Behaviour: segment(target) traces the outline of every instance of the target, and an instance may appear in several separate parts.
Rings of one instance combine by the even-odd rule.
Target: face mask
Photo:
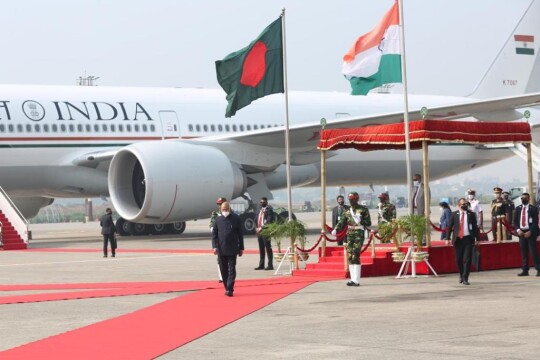
[[[460,208],[465,211],[466,210],[468,209],[468,205],[461,205]]]
[[[416,187],[420,185],[420,181],[416,180],[414,180],[413,183],[414,186]]]
[[[474,199],[474,195],[470,194],[467,196],[469,200],[470,200]]]
[[[441,207],[440,206],[440,210],[443,211],[445,209]]]
[[[529,202],[529,200],[525,199],[521,199],[521,203],[524,205],[527,205]]]
[[[266,202],[262,202],[261,205],[261,207],[266,207],[268,203]]]
[[[508,200],[509,196],[508,198],[508,195],[503,195],[503,199],[506,200]]]
[[[224,217],[228,217],[230,213],[229,211],[223,211],[222,214]]]
[[[344,204],[344,200],[340,200],[339,202],[338,200],[338,204],[341,206],[345,205]]]

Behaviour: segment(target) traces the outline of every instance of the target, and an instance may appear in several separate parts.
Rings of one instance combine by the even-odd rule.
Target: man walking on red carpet
[[[221,214],[217,217],[212,230],[212,246],[214,253],[218,256],[221,273],[226,296],[232,297],[234,292],[234,286],[236,275],[236,266],[237,256],[242,256],[244,248],[244,244],[242,226],[241,220],[239,216],[230,210],[230,206],[228,202],[224,202],[221,206]]]

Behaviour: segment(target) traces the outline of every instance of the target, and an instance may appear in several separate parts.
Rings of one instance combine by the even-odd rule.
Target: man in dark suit
[[[224,202],[221,206],[221,214],[217,217],[212,230],[212,246],[214,254],[218,256],[221,273],[226,296],[232,297],[234,292],[234,287],[236,275],[236,268],[237,256],[242,256],[244,248],[243,231],[242,222],[239,216],[230,210],[230,206],[228,202]]]
[[[475,240],[478,240],[478,227],[475,213],[468,209],[469,204],[465,198],[460,198],[458,204],[459,210],[453,212],[449,224],[449,229],[447,233],[446,240],[450,240],[451,235],[452,242],[455,252],[456,263],[459,270],[460,276],[459,282],[465,285],[470,285],[469,280],[468,282],[470,272],[472,252]]]
[[[112,216],[112,210],[107,207],[106,212],[100,219],[100,225],[102,228],[101,233],[103,236],[103,251],[105,259],[108,255],[108,244],[110,241],[112,257],[115,257],[116,244],[115,235],[116,230]]]
[[[257,229],[256,229],[259,248],[260,256],[260,261],[258,267],[255,268],[255,270],[273,270],[273,254],[271,242],[270,238],[261,236],[261,232],[265,225],[271,223],[275,221],[274,211],[270,205],[268,205],[268,201],[266,197],[262,197],[260,201],[260,209],[259,213],[257,217]],[[268,259],[268,265],[266,268],[264,267],[265,257],[265,252]]]
[[[538,220],[538,208],[529,204],[530,200],[530,195],[524,192],[521,196],[522,205],[517,206],[514,212],[513,225],[517,231],[522,258],[522,272],[517,275],[520,276],[528,276],[529,274],[528,256],[530,250],[533,260],[537,272],[536,276],[540,276],[540,261],[538,253],[537,244],[536,240],[539,233]]]
[[[342,195],[338,195],[336,199],[338,204],[338,205],[333,208],[332,213],[332,229],[334,229],[336,225],[339,221],[343,215],[343,213],[349,210],[350,208],[349,206],[344,204],[344,196]],[[346,241],[346,234],[341,240],[337,242],[337,245],[343,245],[344,241]]]

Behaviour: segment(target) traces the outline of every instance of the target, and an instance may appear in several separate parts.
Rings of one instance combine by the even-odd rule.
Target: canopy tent
[[[525,122],[482,122],[435,120],[419,120],[409,122],[409,140],[411,149],[423,149],[423,175],[424,183],[429,184],[427,148],[429,144],[443,143],[478,144],[524,143],[527,147],[528,177],[529,189],[532,189],[531,130],[529,123]],[[326,129],[321,132],[318,147],[321,152],[321,186],[322,204],[326,203],[326,178],[325,154],[327,150],[347,149],[352,148],[363,151],[394,149],[405,149],[404,123],[377,125],[345,129]],[[424,192],[426,215],[429,220],[429,186],[424,186]],[[322,230],[326,223],[326,214],[323,210],[322,215]],[[427,245],[430,246],[430,237],[428,232]]]

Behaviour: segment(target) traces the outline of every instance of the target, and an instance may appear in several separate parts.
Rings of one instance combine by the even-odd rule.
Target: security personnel
[[[378,197],[380,201],[378,205],[378,224],[385,222],[390,222],[396,220],[396,206],[389,202],[388,193],[381,193]]]
[[[210,227],[210,231],[212,232],[213,227],[215,223],[216,218],[221,214],[220,209],[221,205],[228,200],[224,197],[220,197],[216,200],[216,204],[218,208],[218,209],[212,212],[211,215],[209,227]]]
[[[529,264],[528,260],[530,251],[534,265],[537,271],[536,276],[540,276],[540,258],[537,247],[537,237],[539,234],[539,229],[538,208],[530,203],[530,195],[524,192],[521,196],[521,201],[522,205],[518,205],[515,210],[513,224],[517,231],[522,259],[522,272],[517,275],[520,276],[529,276]]]
[[[347,243],[346,247],[349,264],[349,269],[351,281],[347,282],[347,286],[359,286],[359,284],[361,273],[360,252],[365,238],[365,227],[371,225],[371,220],[368,208],[359,204],[359,196],[357,192],[352,192],[348,194],[350,205],[349,211],[345,212],[331,233],[334,235],[348,225],[347,236]]]
[[[344,212],[348,211],[349,210],[349,206],[344,204],[344,196],[340,194],[340,195],[337,196],[336,200],[338,205],[333,208],[332,213],[332,227],[334,228],[341,218]],[[337,245],[343,245],[344,242],[346,242],[346,237],[345,235],[342,239],[337,242]]]
[[[508,221],[512,221],[515,208],[515,204],[514,204],[513,200],[510,199],[509,196],[510,195],[508,191],[504,191],[503,190],[502,195],[503,200],[506,205],[507,217],[507,219],[511,219]],[[512,235],[510,231],[506,230],[506,240],[512,240]]]
[[[495,198],[491,203],[492,229],[493,227],[493,241],[497,241],[497,216],[504,216],[508,222],[512,220],[507,218],[507,206],[502,197],[502,189],[499,187],[494,187],[493,191]]]

